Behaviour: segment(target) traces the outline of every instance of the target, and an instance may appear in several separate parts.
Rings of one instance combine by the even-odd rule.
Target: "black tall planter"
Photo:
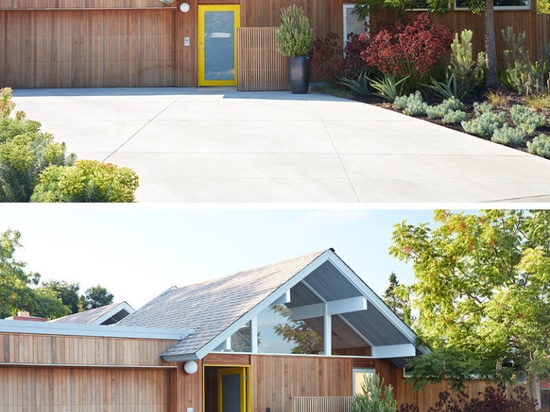
[[[290,85],[291,93],[296,94],[304,94],[308,92],[309,84],[310,72],[309,57],[305,56],[298,56],[294,57],[289,57],[289,81]]]

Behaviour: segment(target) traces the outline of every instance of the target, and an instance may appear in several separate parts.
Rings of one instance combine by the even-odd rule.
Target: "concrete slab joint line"
[[[233,88],[117,88],[111,89],[34,89],[13,91],[18,110],[24,110],[30,119],[41,121],[43,131],[53,133],[57,141],[65,142],[68,150],[82,159],[95,159],[133,168],[140,177],[140,187],[136,194],[139,202],[285,202],[293,203],[328,202],[348,203],[505,202],[550,202],[550,164],[548,160],[378,107],[322,94],[294,95],[288,92],[238,92]]]

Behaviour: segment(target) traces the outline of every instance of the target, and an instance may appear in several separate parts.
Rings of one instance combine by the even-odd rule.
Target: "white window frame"
[[[351,15],[351,9],[352,11],[355,5],[355,4],[348,3],[344,3],[343,6],[343,41],[344,47],[347,40],[347,36],[349,32],[348,27],[347,20],[348,12],[348,10]],[[369,15],[363,23],[368,23],[370,19],[370,15]],[[356,33],[359,34],[361,33]]]
[[[362,383],[364,379],[364,375],[367,374],[372,374],[373,376],[377,373],[376,372],[375,368],[352,368],[352,392],[354,396],[361,393],[358,393],[356,389],[359,388]],[[360,374],[361,378],[361,382],[357,382],[357,379]]]
[[[517,10],[530,10],[532,4],[531,0],[528,0],[529,5],[523,6],[494,6],[494,10],[496,11]],[[457,4],[456,0],[454,0],[454,10],[459,11],[468,11],[468,7],[461,7],[457,6]]]

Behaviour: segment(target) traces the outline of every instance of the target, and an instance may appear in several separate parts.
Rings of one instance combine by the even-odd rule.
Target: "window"
[[[363,394],[362,385],[367,376],[374,377],[375,373],[375,369],[357,369],[353,368],[353,395]]]
[[[530,0],[494,0],[494,7],[496,11],[500,9],[505,10],[526,10],[530,9]],[[462,10],[468,10],[468,0],[455,0],[455,9]]]
[[[359,34],[366,30],[365,24],[368,23],[368,17],[366,21],[359,20],[357,16],[353,13],[354,4],[343,4],[343,14],[344,18],[343,25],[343,37],[344,43],[347,39],[348,34],[352,33]]]

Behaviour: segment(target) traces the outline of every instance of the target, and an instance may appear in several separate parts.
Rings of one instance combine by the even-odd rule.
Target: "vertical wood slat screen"
[[[344,397],[333,396],[329,397],[292,397],[292,412],[350,412],[350,404],[354,397]]]
[[[238,31],[238,74],[237,89],[240,91],[266,91],[289,90],[288,77],[288,58],[280,54],[276,51],[275,40],[276,27],[240,27]]]

